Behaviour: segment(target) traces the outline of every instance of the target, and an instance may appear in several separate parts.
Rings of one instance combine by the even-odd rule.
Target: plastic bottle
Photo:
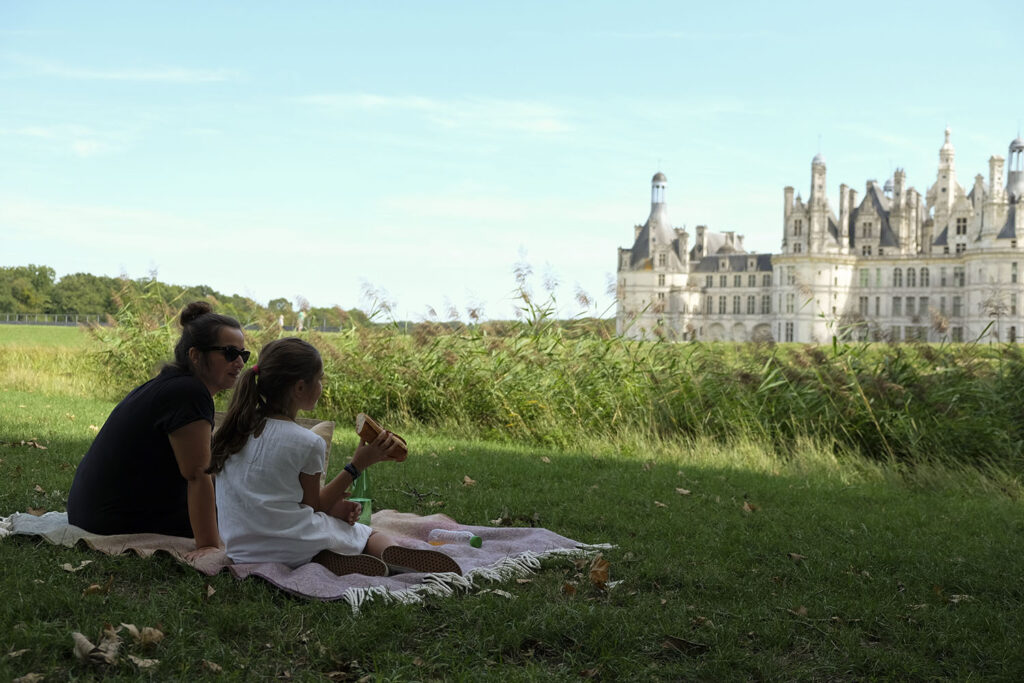
[[[362,504],[362,510],[358,522],[366,525],[370,525],[372,510],[372,498],[368,471],[364,470],[357,479],[353,482],[348,500]]]
[[[468,531],[462,530],[452,530],[436,528],[429,532],[427,542],[432,545],[437,546],[448,544],[467,544],[475,548],[480,548],[482,545],[482,539]]]

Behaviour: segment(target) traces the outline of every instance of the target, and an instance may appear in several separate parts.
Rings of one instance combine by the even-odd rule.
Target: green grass
[[[0,348],[11,346],[55,347],[68,348],[94,348],[95,341],[87,334],[84,327],[48,325],[2,324],[0,328]]]
[[[615,543],[607,553],[615,586],[605,594],[593,588],[569,560],[552,560],[527,583],[502,585],[515,599],[476,591],[411,607],[371,602],[357,617],[342,603],[319,603],[292,598],[258,580],[238,581],[225,574],[208,579],[168,558],[107,557],[86,550],[58,548],[28,537],[0,541],[0,653],[28,650],[16,658],[0,654],[0,680],[38,671],[51,680],[99,675],[72,657],[72,630],[96,639],[105,623],[160,627],[168,636],[151,650],[127,643],[125,652],[161,660],[151,672],[141,672],[124,659],[106,674],[124,678],[264,680],[288,675],[301,680],[356,680],[371,673],[373,680],[576,680],[587,674],[604,680],[867,679],[1018,680],[1024,671],[1019,635],[1024,629],[1024,590],[1017,579],[1024,556],[1024,518],[1015,481],[933,467],[912,469],[835,455],[804,441],[785,457],[749,440],[651,446],[645,440],[563,449],[460,440],[425,430],[408,433],[413,455],[405,464],[374,468],[375,506],[427,514],[440,510],[462,522],[482,525],[500,516],[531,521],[580,541]],[[48,449],[0,445],[0,516],[31,506],[62,510],[75,465],[112,404],[103,400],[7,389],[0,394],[0,443],[36,438]],[[342,466],[355,438],[339,427],[333,449],[332,472]],[[58,565],[93,560],[81,572],[65,573]],[[109,582],[109,593],[82,595],[86,586]],[[225,667],[219,677],[204,667],[203,659]],[[579,587],[573,596],[563,591],[567,582]]]

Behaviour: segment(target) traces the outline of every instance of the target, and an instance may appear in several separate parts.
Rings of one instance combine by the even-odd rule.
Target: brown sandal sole
[[[453,573],[461,575],[462,571],[456,561],[449,556],[441,552],[432,550],[408,548],[400,546],[388,546],[382,553],[381,558],[386,565],[391,565],[421,573]]]
[[[338,576],[343,576],[349,574],[359,574],[369,576],[388,576],[388,570],[387,565],[379,559],[368,554],[352,555],[343,555],[327,550],[322,550],[310,561],[321,565]]]

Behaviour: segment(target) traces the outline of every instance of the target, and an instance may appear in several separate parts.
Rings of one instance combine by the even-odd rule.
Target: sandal
[[[430,550],[409,548],[394,545],[385,548],[380,558],[389,566],[394,565],[400,574],[404,570],[420,573],[453,573],[461,575],[462,570],[454,559],[442,552]]]
[[[327,550],[322,550],[310,561],[322,565],[330,571],[339,576],[350,574],[360,574],[368,576],[388,576],[388,568],[386,564],[376,557],[367,554],[353,555],[343,555]]]

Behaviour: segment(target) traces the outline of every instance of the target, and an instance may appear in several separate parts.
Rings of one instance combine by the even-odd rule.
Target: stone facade
[[[812,161],[810,194],[806,202],[789,187],[784,188],[782,253],[756,254],[743,250],[743,236],[731,232],[715,233],[697,225],[691,248],[689,232],[670,225],[665,197],[667,181],[661,172],[653,177],[651,212],[646,224],[635,226],[633,247],[619,250],[617,285],[617,333],[635,339],[829,342],[833,336],[866,340],[968,341],[980,338],[1018,342],[1024,327],[1022,304],[1024,252],[1018,246],[1018,235],[1024,236],[1024,211],[1017,207],[1024,195],[1024,139],[1011,141],[1005,184],[1003,157],[990,157],[988,183],[980,173],[967,193],[957,181],[954,149],[947,128],[935,181],[924,195],[908,185],[900,168],[884,186],[868,180],[863,197],[845,184],[840,185],[838,217],[826,197],[826,162],[819,153]]]

